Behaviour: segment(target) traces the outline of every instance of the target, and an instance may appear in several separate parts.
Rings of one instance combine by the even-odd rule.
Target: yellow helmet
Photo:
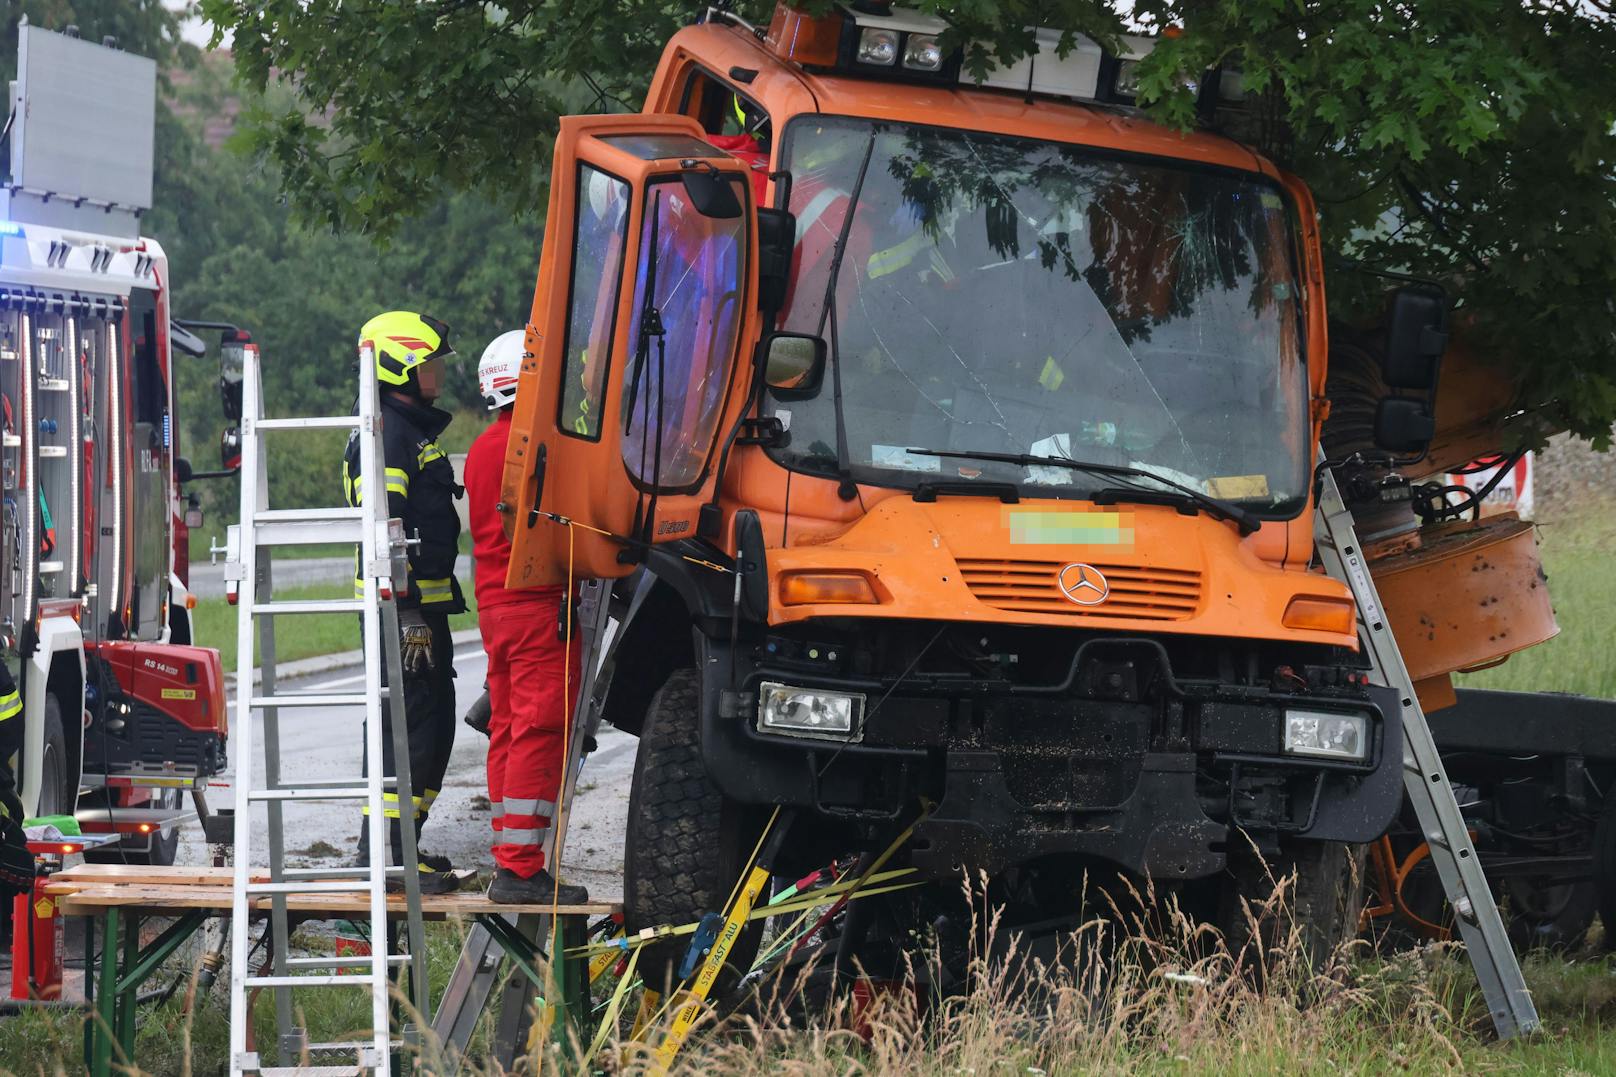
[[[409,311],[390,311],[371,318],[362,328],[359,335],[359,343],[370,342],[374,345],[377,377],[381,383],[403,387],[409,385],[413,368],[435,358],[447,358],[455,353],[448,341],[449,326],[429,316]]]

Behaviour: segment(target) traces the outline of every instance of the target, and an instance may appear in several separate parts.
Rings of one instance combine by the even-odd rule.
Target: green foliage
[[[1113,42],[1120,32],[1180,28],[1141,65],[1141,99],[1161,121],[1186,128],[1197,121],[1189,83],[1215,63],[1241,68],[1251,92],[1254,127],[1243,136],[1315,188],[1329,253],[1341,260],[1434,277],[1452,288],[1473,331],[1519,372],[1522,405],[1552,403],[1536,430],[1564,426],[1603,443],[1616,412],[1616,310],[1608,299],[1616,289],[1616,204],[1611,161],[1616,110],[1616,30],[1608,3],[1567,0],[1412,0],[1392,6],[1376,0],[914,0],[912,5],[947,16],[971,72],[1026,53],[1036,24]],[[240,72],[259,88],[285,79],[297,105],[257,112],[248,145],[281,168],[294,203],[314,218],[346,228],[394,235],[442,185],[487,195],[520,212],[541,206],[556,116],[637,101],[655,69],[662,43],[697,7],[652,0],[549,2],[344,4],[336,0],[200,0],[204,14],[232,32]],[[1352,300],[1366,292],[1338,273],[1332,292],[1337,315],[1363,316]],[[750,0],[736,9],[754,21],[765,21],[771,4]],[[570,99],[558,87],[587,86]]]

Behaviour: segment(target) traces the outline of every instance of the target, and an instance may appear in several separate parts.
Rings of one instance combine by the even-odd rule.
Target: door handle
[[[533,498],[526,522],[527,528],[531,530],[539,518],[542,496],[544,488],[547,466],[547,445],[542,442],[536,448],[531,479],[533,487]]]

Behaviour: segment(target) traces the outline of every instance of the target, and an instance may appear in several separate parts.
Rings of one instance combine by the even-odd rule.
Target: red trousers
[[[542,846],[552,819],[561,782],[565,742],[579,688],[581,653],[576,641],[566,648],[557,635],[560,593],[479,609],[479,625],[488,659],[488,683],[491,707],[487,769],[488,795],[492,805],[493,853],[496,864],[526,879],[545,867]]]

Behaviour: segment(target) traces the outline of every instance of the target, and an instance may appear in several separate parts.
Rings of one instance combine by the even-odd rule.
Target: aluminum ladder
[[[249,348],[243,369],[240,522],[229,529],[225,574],[227,596],[237,607],[236,700],[231,732],[235,745],[235,812],[230,1031],[230,1074],[366,1074],[387,1077],[408,1032],[395,1036],[389,1025],[394,971],[408,964],[415,1012],[425,1013],[428,993],[414,827],[402,826],[404,866],[389,866],[383,792],[397,792],[396,806],[412,803],[395,594],[408,580],[402,522],[388,519],[377,381],[371,348],[364,343],[359,356],[360,382],[357,415],[265,419],[258,355]],[[354,430],[362,451],[361,506],[271,510],[264,433],[332,429]],[[276,681],[274,617],[339,613],[363,617],[364,688],[349,692],[281,692]],[[369,867],[287,868],[283,811],[288,801],[333,801],[368,805]],[[271,553],[276,547],[352,542],[360,548],[363,597],[313,601],[274,601]],[[357,777],[314,781],[283,773],[279,721],[281,708],[313,708],[339,712],[345,720],[332,724],[332,747],[358,746],[361,720],[366,764],[352,761]],[[368,987],[371,1003],[370,1036],[350,1042],[315,1043],[295,1024],[292,989]],[[306,920],[301,904],[322,919],[369,920],[372,953],[361,957],[330,955],[291,956],[288,906]],[[258,1049],[249,1049],[250,995],[262,988],[274,992],[280,1065],[267,1065]],[[390,875],[404,880],[407,953],[393,954],[385,884]],[[266,897],[271,907],[266,935],[269,975],[251,969],[251,920]],[[396,778],[383,777],[382,691],[389,692]],[[337,894],[366,896],[368,913],[321,911],[321,901]],[[340,849],[350,845],[352,813],[338,810],[331,839]],[[268,826],[255,826],[253,811],[262,805]],[[263,785],[256,784],[255,767],[262,751]],[[262,660],[253,662],[255,628]]]
[[[1315,523],[1315,547],[1328,574],[1348,585],[1357,605],[1360,633],[1375,681],[1398,692],[1402,707],[1404,784],[1457,923],[1500,1039],[1537,1031],[1539,1019],[1425,717],[1409,673],[1389,625],[1357,537],[1353,518],[1330,469],[1323,472]]]

